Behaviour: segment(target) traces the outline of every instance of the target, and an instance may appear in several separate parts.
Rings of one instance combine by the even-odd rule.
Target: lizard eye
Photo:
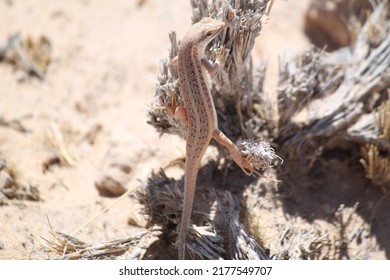
[[[205,34],[206,37],[208,37],[212,36],[212,32],[211,31],[207,31]]]

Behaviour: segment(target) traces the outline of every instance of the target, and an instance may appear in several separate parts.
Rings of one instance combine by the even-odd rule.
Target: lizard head
[[[218,34],[225,26],[225,23],[221,21],[207,17],[203,18],[203,19],[191,26],[191,28],[183,39],[182,44],[190,44],[191,46],[206,47]]]
[[[199,42],[203,42],[207,44],[211,42],[219,33],[225,26],[225,23],[221,21],[207,17],[206,17],[194,25],[198,30],[199,38]]]

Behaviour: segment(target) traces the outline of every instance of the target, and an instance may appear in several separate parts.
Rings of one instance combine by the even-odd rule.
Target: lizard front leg
[[[212,63],[207,59],[206,58],[202,58],[201,61],[202,64],[210,75],[211,75],[212,78],[214,78],[221,68],[222,66],[225,62],[227,58],[228,52],[226,48],[224,47],[220,47],[217,51],[216,60]]]

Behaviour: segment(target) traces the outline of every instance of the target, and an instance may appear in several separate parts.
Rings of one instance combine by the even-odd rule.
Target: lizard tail
[[[184,196],[182,217],[181,221],[179,237],[178,244],[178,254],[179,260],[185,260],[185,252],[187,232],[189,227],[193,204],[195,190],[198,171],[200,164],[201,157],[197,156],[198,157],[191,157],[187,156],[186,159],[185,171],[184,186]]]

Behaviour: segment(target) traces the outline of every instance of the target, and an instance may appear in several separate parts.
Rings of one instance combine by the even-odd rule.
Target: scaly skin
[[[185,259],[185,252],[186,240],[192,209],[197,176],[201,160],[212,138],[229,149],[230,154],[236,163],[247,173],[254,172],[251,163],[241,156],[237,148],[218,128],[217,117],[212,97],[209,90],[205,76],[207,70],[213,77],[218,71],[221,64],[226,57],[226,51],[224,48],[220,49],[216,62],[212,64],[206,59],[205,50],[207,46],[218,34],[225,26],[225,23],[211,18],[203,18],[201,21],[193,25],[182,40],[179,50],[178,57],[174,59],[173,63],[177,64],[179,77],[180,93],[184,102],[184,107],[177,107],[175,113],[176,117],[183,119],[188,125],[186,144],[186,157],[184,187],[184,199],[182,216],[178,244],[178,251],[179,259]]]

